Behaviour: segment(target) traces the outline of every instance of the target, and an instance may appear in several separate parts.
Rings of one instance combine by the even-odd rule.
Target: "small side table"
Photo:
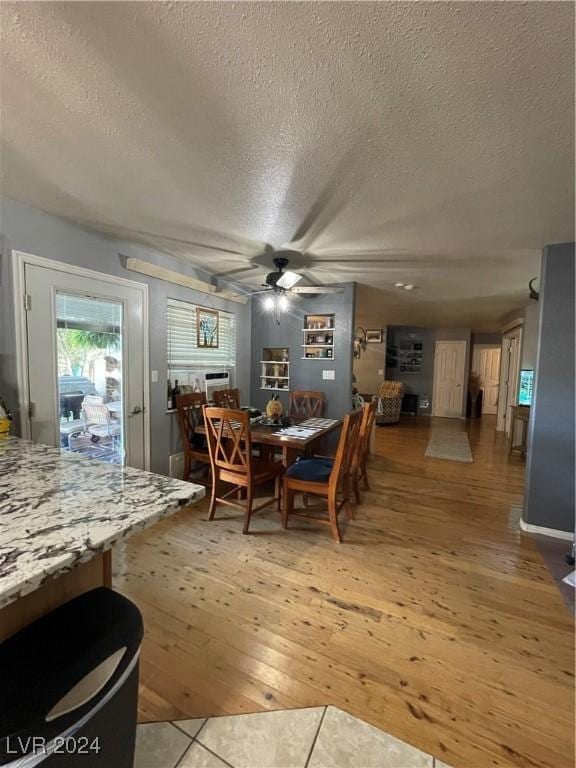
[[[511,406],[511,423],[509,449],[509,456],[514,451],[519,451],[523,457],[527,454],[527,443],[528,427],[530,415],[530,406]],[[521,442],[517,444],[514,443],[515,430],[517,422],[521,422]]]
[[[419,395],[415,393],[405,393],[402,398],[401,413],[416,416],[418,413],[418,401]]]

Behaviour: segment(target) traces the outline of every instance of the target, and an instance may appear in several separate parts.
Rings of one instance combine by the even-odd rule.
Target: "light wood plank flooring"
[[[524,465],[519,457],[508,458],[503,436],[494,433],[494,417],[486,417],[468,427],[475,463],[468,464],[424,458],[431,420],[408,418],[399,425],[377,429],[377,456],[370,464],[371,487],[353,522],[345,527],[343,545],[334,544],[327,529],[298,521],[284,532],[274,511],[256,518],[253,535],[241,536],[241,521],[233,510],[222,510],[219,521],[207,522],[207,503],[192,507],[130,540],[116,555],[115,586],[141,606],[147,627],[142,656],[140,719],[161,720],[334,704],[458,768],[505,766],[571,768],[574,764],[574,667],[572,618],[530,538],[520,533],[509,509],[521,500]]]

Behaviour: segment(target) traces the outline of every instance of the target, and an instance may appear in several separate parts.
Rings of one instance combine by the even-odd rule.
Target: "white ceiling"
[[[352,279],[383,290],[383,301],[397,280],[416,283],[417,290],[396,300],[423,304],[431,322],[496,327],[502,314],[526,302],[527,280],[538,272],[538,254],[543,244],[574,239],[574,4],[558,2],[211,3],[75,2],[2,3],[3,193],[118,236],[147,242],[216,273],[257,265],[233,278],[258,286],[272,259],[263,250],[265,242],[277,247],[290,243],[309,253],[301,262],[310,281],[333,282]]]

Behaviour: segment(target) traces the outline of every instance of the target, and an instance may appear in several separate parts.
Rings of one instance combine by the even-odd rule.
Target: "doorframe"
[[[451,418],[466,419],[462,412],[465,408],[465,398],[467,391],[466,387],[467,375],[467,360],[470,364],[469,349],[469,342],[465,339],[458,339],[446,340],[438,339],[435,341],[434,358],[433,385],[432,404],[432,416],[436,416],[437,394],[436,378],[437,374],[437,358],[438,344],[455,344],[464,345],[464,361],[462,387],[462,394],[461,411],[460,415]],[[446,417],[438,417],[441,418],[448,418]]]
[[[32,265],[45,268],[75,276],[96,279],[102,282],[128,287],[140,291],[142,299],[143,366],[144,435],[144,469],[149,471],[150,461],[150,401],[149,318],[149,285],[90,269],[20,251],[13,250],[13,275],[17,382],[18,388],[18,401],[22,438],[30,440],[30,419],[26,416],[30,399],[28,375],[28,348],[26,312],[24,300],[25,290],[25,265]]]
[[[501,352],[499,386],[498,403],[496,427],[496,431],[507,433],[508,404],[510,387],[510,355],[509,350],[507,355],[503,354],[505,342],[513,338],[517,339],[518,347],[517,372],[513,377],[514,395],[514,399],[517,403],[520,379],[520,374],[522,363],[523,341],[523,321],[511,326],[506,326],[506,330],[503,333],[501,343]],[[502,398],[502,394],[505,388],[506,392],[505,398]],[[506,356],[506,363],[503,361]]]

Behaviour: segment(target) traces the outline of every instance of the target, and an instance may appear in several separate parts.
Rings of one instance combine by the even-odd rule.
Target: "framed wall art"
[[[197,346],[200,348],[218,348],[219,344],[219,315],[218,311],[198,307],[196,320],[197,322]]]

